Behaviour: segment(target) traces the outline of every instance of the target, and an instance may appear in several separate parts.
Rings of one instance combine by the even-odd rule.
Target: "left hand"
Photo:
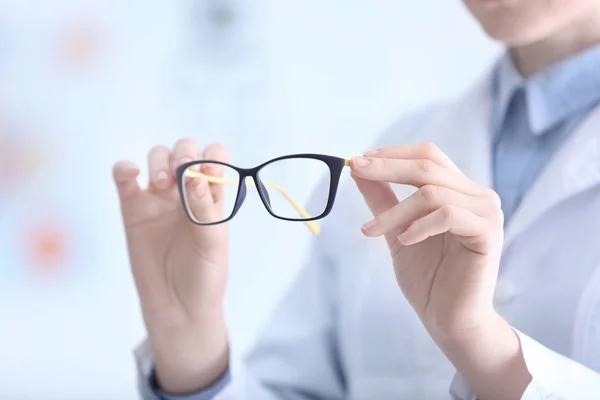
[[[431,143],[415,145],[403,145],[381,149],[353,159],[352,174],[375,218],[363,226],[363,233],[369,237],[385,236],[391,253],[397,281],[402,291],[434,338],[445,341],[468,341],[470,337],[479,335],[495,323],[497,316],[493,308],[493,298],[503,240],[503,216],[498,195],[491,189],[479,186],[463,174],[450,159]],[[392,190],[390,183],[411,185],[418,188],[417,192],[400,202]]]

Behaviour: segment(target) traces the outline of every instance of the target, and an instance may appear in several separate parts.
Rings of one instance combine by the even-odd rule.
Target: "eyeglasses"
[[[227,222],[235,216],[244,202],[247,192],[247,186],[256,187],[260,198],[267,210],[273,217],[283,220],[304,222],[313,234],[318,235],[321,227],[315,221],[324,218],[330,213],[334,203],[343,167],[350,166],[350,160],[332,156],[313,154],[297,154],[275,158],[256,167],[247,169],[237,167],[223,162],[212,160],[199,160],[186,163],[178,167],[176,176],[181,199],[188,218],[197,225],[214,225]],[[194,201],[195,191],[201,183],[206,181],[211,184],[224,185],[220,188],[224,213],[218,217],[206,215],[199,203]],[[281,181],[284,170],[287,176],[300,177],[319,188],[312,199],[309,211],[276,181]],[[328,185],[317,185],[324,177],[328,177]]]

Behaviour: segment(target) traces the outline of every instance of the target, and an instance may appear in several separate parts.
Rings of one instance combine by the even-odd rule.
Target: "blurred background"
[[[111,178],[111,165],[124,157],[145,166],[147,149],[156,144],[172,145],[180,137],[193,137],[203,144],[219,141],[230,147],[235,165],[252,166],[275,156],[298,152],[316,152],[346,157],[366,151],[378,133],[400,115],[427,102],[456,95],[486,71],[500,49],[485,38],[459,1],[359,0],[0,0],[0,400],[136,399],[133,349],[145,334],[127,258],[116,193]],[[301,266],[311,233],[301,224],[279,221],[268,215],[253,192],[232,224],[232,262],[226,309],[236,358],[244,356],[276,303]],[[308,197],[313,183],[282,170],[280,181]]]

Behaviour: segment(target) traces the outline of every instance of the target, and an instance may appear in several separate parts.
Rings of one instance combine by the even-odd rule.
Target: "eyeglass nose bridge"
[[[244,202],[247,194],[247,190],[246,186],[245,179],[242,179],[239,184],[239,191],[234,207],[231,217],[232,218],[237,214]]]
[[[263,201],[269,208],[270,209],[272,209],[271,204],[271,203],[268,191],[261,180],[261,179],[254,175],[253,179],[254,181],[260,196]]]
[[[239,194],[238,194],[232,215],[232,217],[236,215],[242,206],[244,202],[247,195],[247,188],[246,179],[252,178],[250,179],[254,180],[250,182],[251,186],[255,185],[258,191],[262,201],[272,210],[270,198],[268,191],[261,180],[257,177],[252,176],[247,176],[240,180]]]

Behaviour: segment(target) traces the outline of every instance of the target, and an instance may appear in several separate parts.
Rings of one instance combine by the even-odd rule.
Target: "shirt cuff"
[[[461,374],[457,372],[454,377],[451,384],[450,389],[451,398],[454,400],[477,400],[476,396],[471,390],[464,378]]]
[[[228,368],[223,375],[214,383],[210,386],[201,391],[195,393],[183,395],[175,395],[164,392],[159,386],[154,369],[149,378],[149,384],[151,389],[160,400],[213,400],[218,394],[224,390],[231,380],[231,375]]]
[[[519,337],[523,354],[527,368],[532,376],[532,380],[520,400],[561,399],[577,399],[589,398],[590,393],[600,393],[600,375],[594,371],[546,347],[519,331],[513,328]],[[477,400],[475,395],[468,386],[462,375],[458,372],[451,383],[450,394],[454,400]]]
[[[528,336],[515,329],[520,339],[524,358],[528,369],[533,378],[521,400],[543,399],[547,398],[558,399],[579,399],[589,398],[593,394],[600,393],[600,375],[591,369],[544,346]]]
[[[226,396],[225,389],[232,380],[230,371],[229,369],[213,384],[208,388],[194,394],[185,395],[181,396],[171,395],[161,390],[155,377],[154,362],[148,341],[146,339],[138,345],[134,352],[138,370],[138,378],[139,392],[143,400],[213,400],[221,393]]]

